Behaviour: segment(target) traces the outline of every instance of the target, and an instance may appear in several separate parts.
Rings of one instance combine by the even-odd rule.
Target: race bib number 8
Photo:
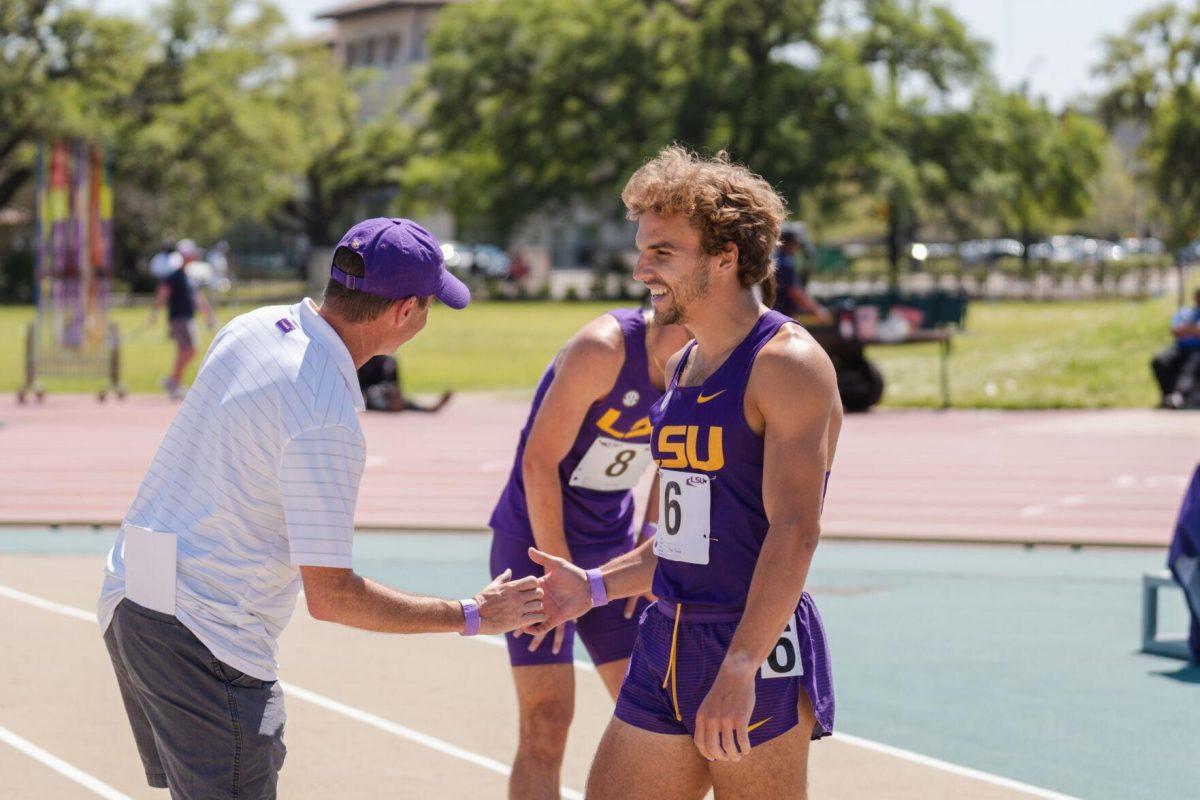
[[[765,679],[802,676],[804,673],[800,650],[796,616],[793,614],[771,653],[761,667],[761,677]]]
[[[710,517],[711,507],[711,477],[703,474],[662,469],[659,473],[659,524],[653,547],[655,554],[664,559],[702,565],[709,564]]]
[[[569,480],[569,486],[600,491],[627,491],[634,488],[645,469],[651,461],[650,445],[646,443],[632,444],[605,437],[597,437],[573,472]]]

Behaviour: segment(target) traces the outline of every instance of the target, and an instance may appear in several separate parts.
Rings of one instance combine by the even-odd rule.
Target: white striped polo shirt
[[[351,568],[354,508],[365,459],[365,444],[356,414],[364,406],[351,355],[338,335],[308,299],[296,305],[261,308],[234,319],[216,335],[193,385],[168,429],[124,522],[177,536],[176,616],[218,659],[258,679],[275,680],[277,639],[291,617],[300,586],[300,565]],[[102,631],[106,629],[124,593],[124,533],[119,533],[109,556],[97,612]]]

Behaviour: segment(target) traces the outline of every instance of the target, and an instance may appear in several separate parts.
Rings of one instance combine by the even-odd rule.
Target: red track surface
[[[1163,546],[1170,537],[1185,483],[1200,457],[1200,414],[1143,410],[1031,412],[953,411],[949,412],[881,411],[847,418],[824,513],[824,534],[836,537]],[[51,396],[43,406],[17,406],[11,396],[0,403],[0,524],[118,524],[176,407],[166,399],[144,396],[102,406],[89,396]],[[513,448],[527,409],[525,400],[477,395],[459,397],[437,416],[367,414],[362,418],[370,453],[356,517],[360,527],[482,529],[510,468]]]

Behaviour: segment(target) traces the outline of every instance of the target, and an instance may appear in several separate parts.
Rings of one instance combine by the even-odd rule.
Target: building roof
[[[317,19],[324,19],[337,20],[352,17],[376,14],[404,8],[439,8],[460,0],[351,0],[335,7],[319,12],[315,15]]]
[[[318,29],[309,35],[302,38],[300,43],[314,47],[334,47],[338,40],[336,28],[327,26]]]

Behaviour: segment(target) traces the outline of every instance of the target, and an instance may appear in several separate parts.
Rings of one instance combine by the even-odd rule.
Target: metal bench
[[[1162,656],[1190,660],[1190,654],[1186,634],[1158,635],[1159,590],[1168,587],[1179,590],[1179,586],[1170,572],[1164,570],[1144,574],[1142,580],[1142,652]]]

